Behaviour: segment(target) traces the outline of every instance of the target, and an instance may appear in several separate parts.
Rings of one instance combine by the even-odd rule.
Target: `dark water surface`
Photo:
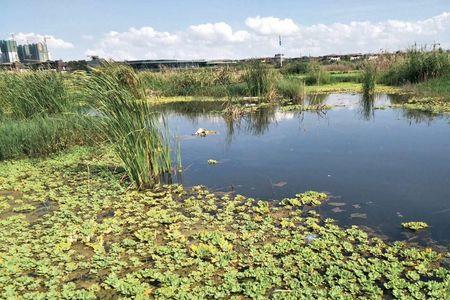
[[[182,182],[185,186],[204,185],[215,191],[234,191],[245,196],[263,199],[282,199],[308,190],[325,191],[332,195],[332,199],[317,209],[323,216],[334,218],[342,225],[355,225],[367,226],[391,239],[445,244],[450,242],[450,118],[443,116],[431,116],[426,114],[398,109],[385,108],[390,102],[399,100],[387,95],[377,96],[374,102],[365,101],[358,95],[329,95],[317,101],[338,106],[326,112],[284,112],[275,108],[264,109],[235,121],[226,121],[221,115],[210,112],[222,108],[221,103],[175,104],[163,106],[171,131],[182,137],[181,146],[184,171],[182,175]],[[425,221],[432,227],[416,235],[402,229],[401,223],[408,221]],[[191,135],[200,127],[217,131],[218,135],[212,135],[202,138]],[[215,165],[208,165],[207,159],[214,159],[219,162]]]

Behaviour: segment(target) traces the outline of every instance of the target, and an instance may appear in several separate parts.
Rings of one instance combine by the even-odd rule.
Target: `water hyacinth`
[[[281,202],[257,200],[240,196],[217,195],[200,186],[187,189],[177,185],[159,187],[141,192],[132,191],[122,184],[122,172],[117,169],[121,162],[110,151],[79,148],[67,153],[43,160],[23,160],[0,163],[0,190],[13,192],[0,193],[0,298],[9,299],[271,299],[446,299],[450,274],[445,262],[445,254],[426,248],[416,248],[400,242],[390,244],[353,226],[349,228],[338,227],[331,219],[323,219],[312,208],[326,201],[327,194],[310,191],[298,194],[294,201]]]

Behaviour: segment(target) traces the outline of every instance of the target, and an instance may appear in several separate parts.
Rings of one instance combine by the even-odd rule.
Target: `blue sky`
[[[380,48],[403,47],[417,42],[426,43],[437,41],[445,46],[450,42],[448,26],[450,17],[450,0],[396,0],[356,1],[352,0],[286,1],[225,1],[205,0],[183,1],[105,1],[67,0],[13,1],[1,0],[2,14],[0,21],[0,38],[8,38],[10,33],[15,33],[19,40],[37,40],[43,36],[50,36],[49,45],[54,58],[75,59],[84,58],[88,54],[98,54],[119,59],[160,58],[198,58],[202,55],[208,58],[272,55],[276,52],[276,36],[281,33],[285,39],[284,53],[293,56],[304,54],[319,54],[347,52],[376,51]],[[391,19],[401,23],[389,23]],[[390,36],[382,32],[390,32]]]

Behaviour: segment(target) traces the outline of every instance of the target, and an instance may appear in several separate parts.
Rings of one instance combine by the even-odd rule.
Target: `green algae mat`
[[[401,242],[388,244],[355,227],[344,229],[334,224],[333,220],[321,218],[313,209],[328,199],[326,193],[304,192],[291,199],[283,199],[277,203],[260,201],[239,196],[216,195],[201,187],[186,188],[176,185],[159,187],[153,190],[138,192],[127,187],[127,181],[117,160],[104,149],[78,148],[67,153],[49,159],[0,162],[0,298],[11,299],[192,299],[215,298],[238,299],[379,299],[388,298],[411,299],[448,299],[450,275],[448,267],[448,253],[439,253],[427,248],[414,248]]]

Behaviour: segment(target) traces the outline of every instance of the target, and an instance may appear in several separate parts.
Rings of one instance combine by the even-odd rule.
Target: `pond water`
[[[334,105],[333,109],[322,112],[284,112],[277,108],[262,109],[236,120],[226,120],[219,114],[213,112],[223,108],[222,103],[202,102],[169,104],[159,107],[165,112],[170,129],[181,137],[181,148],[184,171],[179,179],[185,186],[204,185],[217,192],[231,191],[250,197],[269,200],[293,197],[296,193],[312,190],[328,192],[332,197],[327,203],[317,209],[323,216],[336,219],[341,226],[353,225],[366,226],[378,234],[394,240],[406,240],[429,244],[435,242],[442,245],[450,242],[450,119],[445,116],[437,116],[401,109],[386,108],[391,102],[402,101],[395,96],[379,95],[372,99],[363,99],[360,95],[342,94],[333,94],[309,100]],[[409,221],[425,221],[432,227],[416,235],[401,228],[401,223]],[[216,135],[204,137],[191,136],[200,127],[218,131]],[[208,165],[208,159],[218,160],[216,165]]]

